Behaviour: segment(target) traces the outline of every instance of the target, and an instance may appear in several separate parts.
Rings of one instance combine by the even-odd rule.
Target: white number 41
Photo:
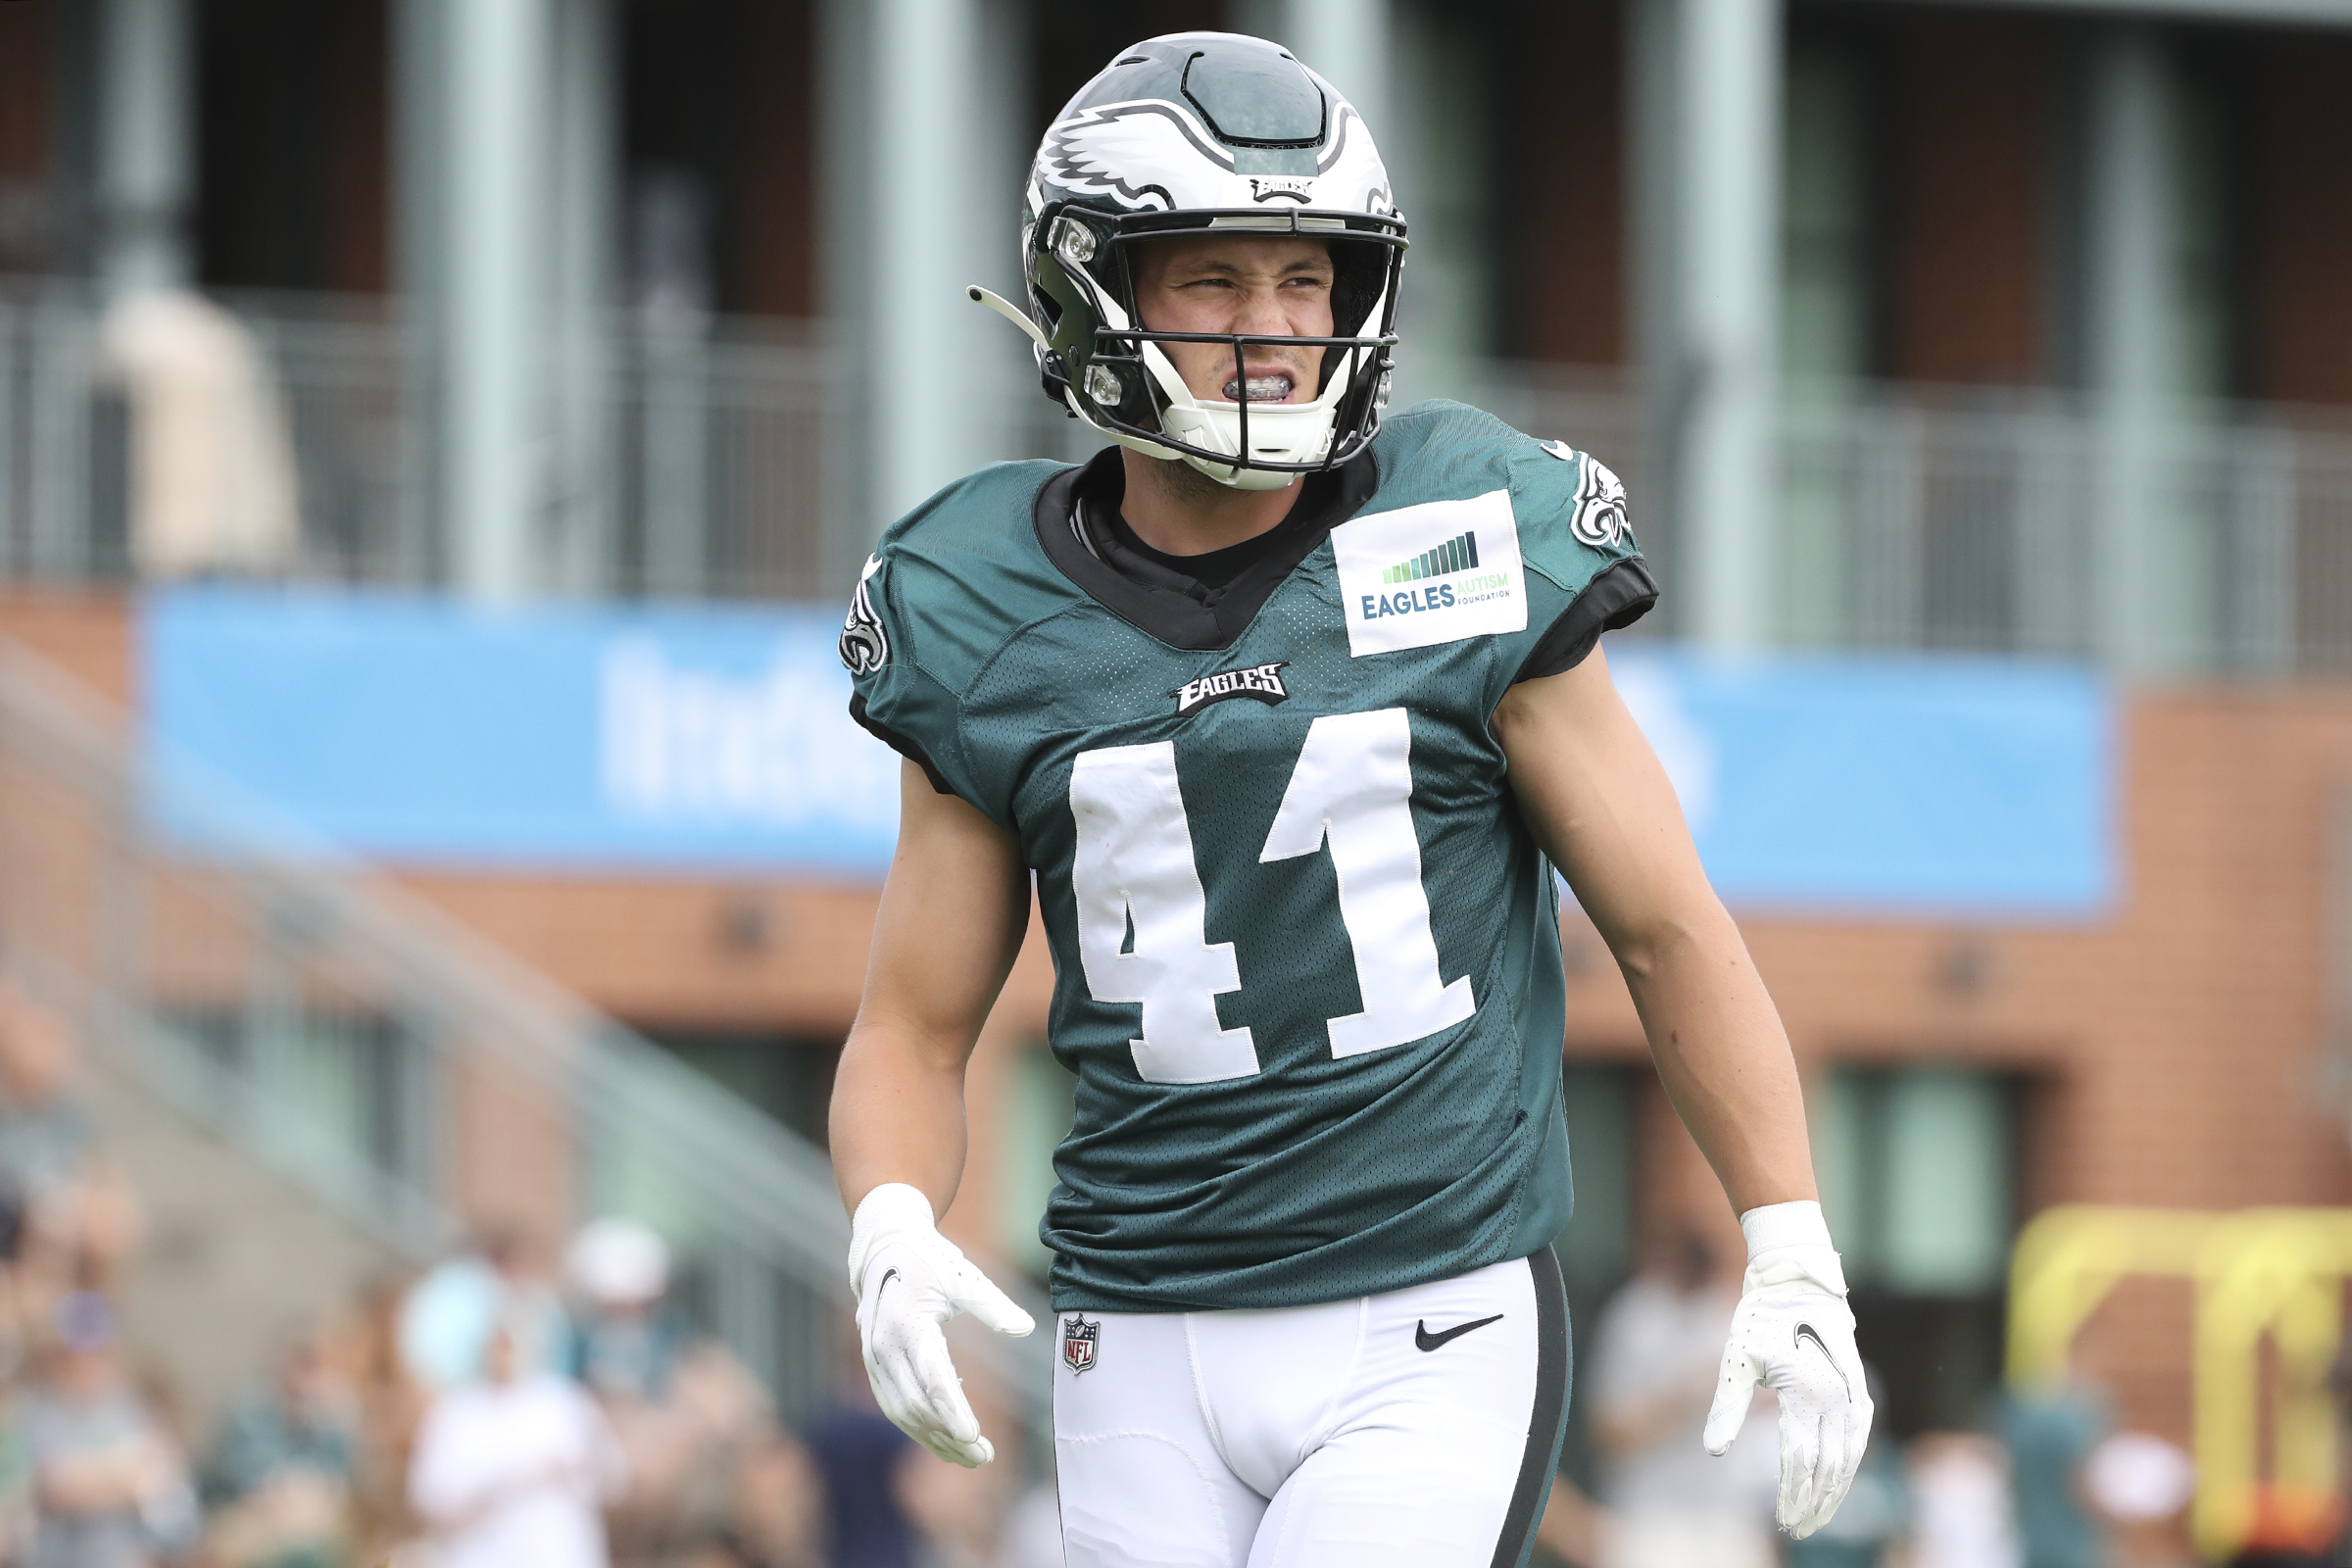
[[[1147,1081],[1191,1085],[1254,1075],[1260,1066],[1249,1027],[1222,1028],[1214,998],[1242,989],[1233,944],[1205,940],[1206,905],[1177,777],[1173,741],[1083,752],[1074,760],[1069,796],[1077,832],[1073,875],[1084,974],[1097,1002],[1141,1004],[1141,1037],[1130,1042],[1138,1071]],[[1328,845],[1337,878],[1340,914],[1352,950],[1363,1011],[1326,1021],[1332,1054],[1344,1058],[1409,1043],[1469,1018],[1475,1009],[1469,977],[1442,983],[1410,806],[1409,720],[1403,709],[1315,718],[1260,854],[1261,864],[1311,855]]]

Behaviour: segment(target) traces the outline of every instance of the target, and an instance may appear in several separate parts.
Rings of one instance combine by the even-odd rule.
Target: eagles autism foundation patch
[[[1507,490],[1498,489],[1471,499],[1436,502],[1359,516],[1334,529],[1331,535],[1351,657],[1430,646],[1475,636],[1518,632],[1527,627],[1527,599],[1516,524]]]

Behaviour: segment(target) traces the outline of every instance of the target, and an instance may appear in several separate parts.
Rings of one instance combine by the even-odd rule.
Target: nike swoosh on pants
[[[1433,1351],[1453,1340],[1474,1330],[1500,1320],[1503,1314],[1498,1314],[1467,1322],[1434,1335],[1426,1327],[1425,1322],[1417,1321],[1415,1340],[1417,1348],[1424,1352]]]

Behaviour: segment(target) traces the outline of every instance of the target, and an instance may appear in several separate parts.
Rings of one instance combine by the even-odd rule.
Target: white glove
[[[938,1233],[929,1200],[913,1186],[891,1182],[875,1188],[860,1201],[854,1218],[849,1268],[867,1377],[878,1404],[890,1420],[932,1453],[968,1468],[988,1464],[995,1455],[962,1393],[942,1327],[960,1312],[969,1312],[990,1329],[1019,1337],[1033,1332],[1035,1321]]]
[[[1726,1453],[1745,1420],[1759,1381],[1777,1392],[1780,1410],[1780,1486],[1776,1520],[1795,1538],[1805,1538],[1831,1519],[1844,1498],[1864,1454],[1874,1412],[1855,1344],[1841,1266],[1817,1201],[1799,1201],[1761,1206],[1740,1215],[1750,1257],[1702,1442],[1710,1454]]]

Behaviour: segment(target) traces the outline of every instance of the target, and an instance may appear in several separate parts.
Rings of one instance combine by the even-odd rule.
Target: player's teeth
[[[1275,374],[1263,376],[1250,377],[1248,382],[1248,401],[1262,402],[1277,402],[1286,401],[1295,387],[1295,380],[1289,374]],[[1227,401],[1241,401],[1241,382],[1229,379],[1223,389]]]

